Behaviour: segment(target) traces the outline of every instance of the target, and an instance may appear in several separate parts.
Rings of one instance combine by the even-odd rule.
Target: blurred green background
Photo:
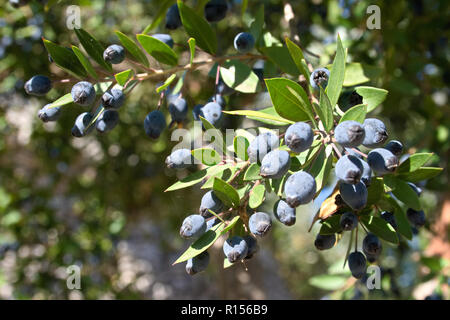
[[[385,244],[381,264],[383,272],[382,290],[368,291],[361,282],[354,283],[341,261],[346,249],[342,243],[330,251],[318,252],[313,245],[316,230],[306,233],[311,219],[306,208],[299,208],[296,226],[287,228],[275,223],[273,232],[261,242],[259,255],[247,264],[248,271],[241,265],[222,270],[223,255],[220,241],[211,249],[212,261],[206,272],[192,277],[185,273],[184,265],[170,265],[188,245],[178,234],[179,226],[186,215],[197,212],[202,194],[198,187],[166,194],[162,191],[187,172],[174,172],[165,167],[164,160],[173,146],[168,129],[157,141],[149,140],[143,129],[144,116],[156,107],[159,98],[154,89],[156,83],[145,83],[133,91],[120,111],[120,125],[108,135],[93,134],[83,139],[72,138],[70,130],[76,117],[81,111],[79,106],[67,105],[58,123],[43,124],[36,115],[39,108],[69,91],[70,87],[58,86],[43,98],[27,96],[23,89],[24,82],[35,74],[64,78],[64,73],[49,62],[41,36],[62,45],[78,44],[74,32],[66,27],[66,6],[73,4],[81,6],[81,26],[106,45],[119,42],[113,31],[119,30],[130,36],[141,32],[153,20],[161,1],[62,1],[48,8],[40,1],[30,1],[30,5],[15,9],[5,2],[0,9],[0,200],[0,299],[294,299],[421,299],[434,292],[448,299],[450,246],[448,237],[450,228],[449,157],[450,109],[448,101],[450,72],[448,43],[450,10],[448,1],[331,1],[321,0],[309,1],[249,0],[246,14],[242,18],[240,1],[231,1],[232,8],[226,19],[213,26],[219,35],[220,53],[233,53],[232,42],[235,34],[245,29],[244,21],[249,19],[262,2],[265,6],[266,29],[279,38],[298,36],[302,47],[321,56],[304,55],[315,68],[332,62],[338,32],[348,50],[349,62],[354,61],[381,68],[383,72],[369,84],[389,90],[388,99],[372,114],[387,123],[391,138],[402,140],[408,152],[436,152],[431,165],[444,167],[443,174],[420,185],[425,189],[422,199],[429,223],[414,239],[396,249]],[[188,74],[183,91],[191,106],[204,102],[213,94],[214,82],[201,70]],[[235,94],[228,98],[228,109],[247,107],[261,108],[267,101],[267,93],[256,95]],[[69,290],[66,285],[66,267],[74,264],[82,268],[81,290]],[[366,9],[373,3],[381,8],[381,30],[368,30]],[[186,44],[187,36],[181,28],[171,33],[176,43]],[[230,127],[241,126],[241,118],[229,120]],[[167,32],[162,24],[152,32]],[[271,211],[269,200],[263,209]],[[188,0],[190,6],[197,1]]]

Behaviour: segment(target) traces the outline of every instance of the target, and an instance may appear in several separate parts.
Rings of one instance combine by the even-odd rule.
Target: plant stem
[[[341,152],[339,150],[336,145],[332,142],[331,145],[336,154],[337,154],[338,158],[341,158],[342,156]]]

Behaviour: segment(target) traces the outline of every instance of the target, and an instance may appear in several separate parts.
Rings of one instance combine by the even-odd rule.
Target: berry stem
[[[360,155],[366,158],[368,157],[368,155],[360,151],[355,148],[352,148],[351,150]]]
[[[338,158],[341,158],[342,156],[341,152],[339,150],[336,145],[332,142],[331,145],[336,154],[337,154]]]

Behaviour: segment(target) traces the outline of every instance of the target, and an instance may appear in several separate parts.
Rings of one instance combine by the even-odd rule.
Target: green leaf
[[[415,171],[424,165],[433,155],[433,153],[416,153],[412,155],[402,163],[400,165],[398,169],[397,168],[397,173],[404,173],[411,172]]]
[[[443,170],[443,168],[433,167],[422,167],[412,172],[402,173],[398,174],[398,178],[402,179],[402,180],[410,182],[415,183],[425,180],[431,179],[435,177],[440,174]]]
[[[343,287],[347,283],[348,279],[348,277],[339,275],[330,275],[326,274],[324,275],[320,275],[309,278],[308,283],[312,286],[320,289],[333,291],[338,290]]]
[[[170,86],[170,85],[176,77],[176,74],[172,74],[169,78],[167,78],[165,82],[160,86],[156,88],[157,93],[161,93],[163,91],[168,87]]]
[[[371,112],[372,111],[379,105],[384,101],[388,93],[388,91],[386,90],[372,87],[364,86],[360,86],[355,89],[358,94],[363,97],[363,104],[367,104],[367,112]]]
[[[298,70],[297,66],[293,60],[289,51],[287,47],[283,46],[272,46],[268,47],[264,47],[259,50],[266,56],[285,73],[289,74],[293,76],[298,76],[301,74]]]
[[[249,204],[250,208],[254,209],[260,206],[264,200],[265,190],[265,186],[261,184],[260,184],[253,188],[253,189],[250,193],[249,200]]]
[[[417,210],[421,210],[421,205],[418,196],[414,190],[404,181],[397,178],[392,175],[385,175],[383,178],[385,184],[392,189],[392,193],[402,202],[409,207]]]
[[[199,15],[192,9],[186,5],[182,1],[178,1],[178,6],[182,23],[185,29],[189,36],[195,38],[198,46],[207,52],[211,54],[215,54],[217,50],[217,40],[216,35],[210,25],[203,17]]]
[[[292,58],[298,69],[304,76],[307,80],[309,82],[310,75],[309,71],[306,66],[307,64],[302,51],[300,47],[298,46],[288,38],[286,36],[286,44]]]
[[[331,235],[336,233],[337,232],[341,231],[341,227],[340,222],[341,215],[336,215],[336,214],[329,217],[326,219],[321,221],[321,225],[320,232],[318,232],[322,235]]]
[[[380,200],[384,193],[384,186],[383,179],[378,177],[377,178],[373,177],[371,181],[370,185],[367,189],[368,192],[367,205],[368,206],[376,204]]]
[[[359,63],[350,63],[346,65],[343,87],[349,87],[361,84],[377,78],[382,74],[382,68],[366,65]]]
[[[158,61],[162,63],[174,66],[178,64],[178,57],[176,53],[168,45],[161,41],[153,37],[143,34],[136,35],[138,41],[142,46],[147,53],[148,53]]]
[[[89,75],[95,79],[98,79],[98,76],[92,65],[89,60],[84,55],[77,46],[72,46],[72,50],[74,53],[78,58],[80,62],[83,66]]]
[[[249,142],[245,137],[241,136],[235,136],[234,141],[233,139],[233,144],[235,155],[238,158],[242,160],[246,161],[248,160],[248,156],[247,149],[249,146]]]
[[[260,165],[259,165],[256,163],[252,163],[245,172],[243,181],[248,181],[259,180],[263,178],[259,175],[260,171]]]
[[[190,38],[188,41],[189,46],[190,50],[190,64],[192,65],[195,55],[195,51],[196,41],[194,38]]]
[[[333,108],[337,104],[342,88],[344,80],[345,71],[346,53],[342,45],[340,37],[338,35],[337,44],[337,49],[335,58],[333,64],[328,83],[326,90],[327,95]]]
[[[131,69],[129,69],[115,74],[115,78],[117,82],[119,85],[124,86],[127,82],[127,81],[133,77],[134,73],[135,72]]]
[[[130,53],[136,60],[144,65],[144,66],[149,67],[149,62],[146,56],[138,45],[130,38],[121,32],[117,31],[115,32],[121,43]]]
[[[225,138],[220,130],[216,128],[207,120],[201,116],[199,116],[200,119],[206,132],[204,136],[205,139],[213,138],[215,139],[209,139],[212,141],[209,141],[215,145],[217,150],[221,149],[223,151],[223,155],[227,155],[227,148]]]
[[[259,79],[257,75],[253,72],[251,68],[242,62],[238,60],[227,60],[220,68],[220,73],[222,78],[226,85],[240,92],[247,93],[254,93],[258,90],[259,86]]]
[[[232,263],[228,260],[229,259],[225,257],[224,260],[223,264],[223,268],[226,269],[236,264],[234,263]]]
[[[265,80],[274,108],[279,115],[284,118],[295,122],[300,121],[311,120],[314,122],[311,105],[305,92],[301,86],[295,82],[284,78],[274,78]]]
[[[57,107],[61,107],[61,106],[69,104],[73,102],[73,99],[71,93],[67,93],[52,103],[50,107],[49,105],[49,108]]]
[[[260,5],[260,6],[257,11],[255,17],[250,26],[249,31],[253,36],[255,40],[255,43],[258,44],[262,33],[264,22],[264,5]]]
[[[397,202],[397,201],[387,194],[384,194],[378,205],[385,211],[393,212],[395,217],[399,233],[411,241],[413,235],[410,224],[408,220],[405,212],[401,206]]]
[[[176,3],[176,0],[159,0],[160,5],[158,10],[152,22],[144,29],[142,33],[146,34],[152,30],[157,26],[159,25],[163,18],[164,18],[169,7]]]
[[[326,150],[322,149],[321,153],[319,154],[310,170],[310,174],[314,176],[316,181],[317,189],[317,191],[321,190],[322,188],[326,183],[332,168],[333,157],[331,156],[327,156],[326,154]]]
[[[247,116],[247,118],[258,120],[260,121],[264,120],[268,120],[272,123],[270,124],[277,123],[279,124],[277,125],[285,125],[294,123],[293,121],[287,120],[281,117],[277,114],[273,114],[277,112],[268,113],[270,112],[264,112],[264,110],[257,111],[251,110],[236,110],[234,111],[223,111],[223,113],[234,115],[238,115]]]
[[[196,172],[184,178],[167,188],[164,192],[173,191],[189,187],[198,183],[202,181],[209,176],[216,174],[225,170],[231,167],[231,164],[227,164],[223,165],[218,165],[205,169]]]
[[[356,121],[362,123],[364,122],[367,112],[367,105],[361,104],[359,104],[347,110],[341,118],[339,122],[340,123],[344,121],[348,121],[351,120]]]
[[[367,215],[363,215],[361,218],[361,222],[366,226],[368,230],[386,241],[390,242],[394,244],[398,244],[398,237],[393,227],[387,222],[384,219],[373,216]]]
[[[87,76],[86,70],[85,69],[73,51],[69,48],[63,47],[43,38],[44,46],[45,46],[53,61],[60,67],[78,78],[83,78]]]
[[[107,70],[111,72],[112,70],[112,65],[103,59],[103,53],[105,49],[95,38],[83,29],[74,29],[77,36],[80,42],[85,50],[93,60],[97,62],[101,66]]]
[[[325,93],[323,89],[320,89],[320,99],[319,101],[320,107],[318,110],[316,107],[316,112],[319,116],[319,117],[322,122],[324,127],[327,132],[331,130],[332,129],[334,125],[333,120],[334,120],[333,115],[333,108],[331,104],[329,99]]]
[[[221,162],[222,158],[220,154],[215,150],[210,148],[198,148],[200,149],[195,149],[191,151],[192,155],[197,159],[203,163],[205,165],[210,166],[215,165]]]
[[[240,203],[240,199],[238,194],[236,190],[229,184],[221,179],[216,177],[214,180],[213,187],[214,192],[217,196],[226,206],[233,207],[238,207]]]

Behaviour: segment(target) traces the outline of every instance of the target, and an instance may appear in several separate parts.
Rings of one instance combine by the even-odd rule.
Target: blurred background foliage
[[[225,298],[320,299],[422,299],[433,293],[448,299],[450,245],[448,240],[450,227],[449,151],[450,109],[448,101],[450,72],[448,40],[449,30],[449,2],[445,0],[384,1],[324,0],[307,1],[249,0],[246,13],[241,17],[241,1],[232,1],[232,13],[213,27],[220,36],[219,53],[232,53],[233,36],[241,31],[262,2],[265,6],[266,29],[281,40],[286,36],[299,40],[303,48],[320,55],[320,59],[306,53],[306,58],[315,67],[327,65],[333,60],[336,35],[340,34],[348,51],[349,60],[381,68],[383,72],[369,84],[389,90],[388,99],[373,114],[387,123],[391,137],[402,141],[409,152],[436,152],[431,165],[444,167],[444,174],[421,184],[425,189],[422,199],[430,223],[411,241],[403,244],[397,249],[384,244],[382,290],[368,291],[361,282],[354,282],[340,260],[345,254],[345,245],[340,244],[331,251],[319,252],[312,246],[316,229],[307,234],[311,217],[300,207],[296,226],[288,228],[276,224],[270,236],[262,241],[259,256],[247,265],[248,272],[240,265],[222,271],[223,256],[220,241],[212,248],[213,258],[207,272],[190,278],[182,265],[170,266],[187,245],[178,235],[179,224],[187,214],[197,211],[202,193],[196,188],[170,193],[162,192],[181,174],[165,168],[164,160],[174,145],[167,130],[156,142],[148,139],[143,129],[144,116],[155,107],[159,98],[152,83],[145,83],[135,90],[120,111],[120,125],[108,135],[93,134],[83,139],[73,139],[70,132],[74,120],[81,111],[79,106],[67,105],[58,123],[43,124],[36,116],[38,108],[69,91],[68,87],[59,85],[43,98],[25,96],[23,83],[36,73],[62,79],[65,74],[49,62],[41,36],[62,45],[78,44],[74,32],[66,27],[66,8],[72,4],[81,5],[81,25],[105,45],[119,42],[113,31],[119,30],[130,36],[141,32],[153,20],[161,1],[112,0],[59,1],[48,7],[42,1],[30,1],[29,5],[16,9],[4,2],[0,9],[0,188],[0,299],[91,299],[176,298],[187,299]],[[214,81],[206,76],[207,69],[188,74],[183,90],[191,107],[208,99],[214,91]],[[228,98],[228,108],[262,108],[267,101],[267,93],[254,95],[235,94]],[[82,266],[81,290],[68,290],[66,286],[66,267],[73,264]],[[371,3],[381,7],[381,30],[368,30],[366,9]],[[181,53],[186,45],[187,37],[182,28],[171,33]],[[232,118],[228,127],[240,126],[242,119]],[[167,32],[162,22],[153,32]],[[273,202],[269,200],[263,209],[270,211]],[[267,67],[266,76],[274,76]]]

